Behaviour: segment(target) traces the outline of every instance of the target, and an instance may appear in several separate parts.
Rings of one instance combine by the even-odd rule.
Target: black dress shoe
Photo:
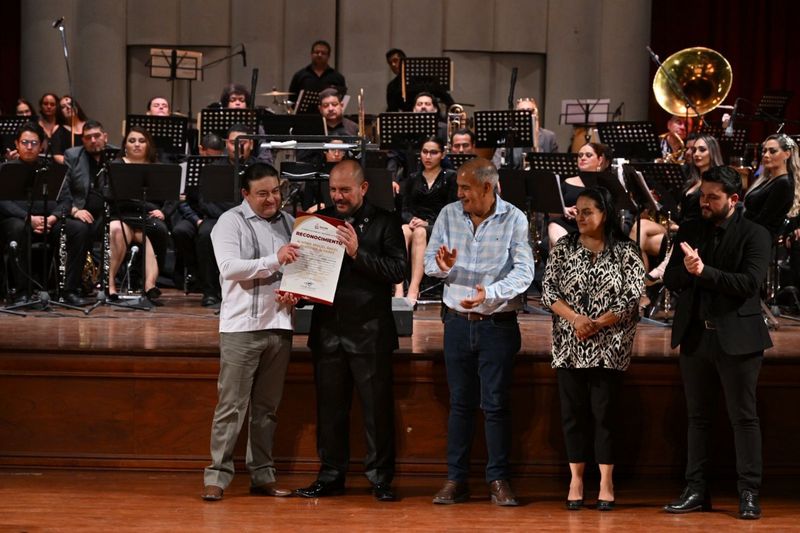
[[[753,520],[761,518],[761,507],[760,507],[758,494],[754,493],[749,490],[743,490],[740,495],[739,514],[739,518]]]
[[[331,481],[329,482],[318,480],[307,487],[301,488],[295,490],[296,495],[308,498],[315,498],[339,495],[343,494],[345,489],[344,484],[344,480]]]
[[[584,506],[584,499],[571,500],[567,499],[566,502],[566,506],[567,510],[574,511],[581,510]]]
[[[664,510],[669,513],[680,514],[701,511],[711,511],[711,503],[708,491],[704,494],[693,490],[687,486],[679,498],[679,499],[672,502],[664,506]]]
[[[207,294],[202,297],[201,306],[206,307],[212,307],[220,304],[221,300],[216,295]]]
[[[107,300],[113,302],[117,302],[121,299],[120,298],[118,293],[109,293],[107,296]]]
[[[67,292],[62,295],[64,303],[74,306],[87,306],[90,302],[84,298],[73,292]]]
[[[615,501],[611,500],[607,500],[597,499],[597,511],[612,511],[615,507]]]
[[[150,300],[154,300],[158,298],[162,295],[162,293],[158,287],[152,287],[145,292],[146,297]]]
[[[392,489],[390,484],[386,483],[377,483],[373,485],[372,492],[376,500],[381,501],[396,501],[396,496]]]

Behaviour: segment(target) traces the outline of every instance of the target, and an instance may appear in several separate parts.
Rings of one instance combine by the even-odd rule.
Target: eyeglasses
[[[19,141],[21,145],[31,148],[34,148],[40,145],[40,141],[36,140],[23,140]]]
[[[427,155],[434,156],[438,155],[442,153],[442,152],[443,151],[434,149],[435,150],[422,149],[421,152],[422,155],[425,156]]]
[[[577,155],[579,159],[584,158],[585,158],[589,159],[597,155],[592,152],[579,152]]]

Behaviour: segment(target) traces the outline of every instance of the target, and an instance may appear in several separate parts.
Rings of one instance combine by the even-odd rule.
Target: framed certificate
[[[285,266],[279,290],[311,301],[328,305],[332,305],[338,283],[338,279],[344,255],[345,248],[337,236],[337,227],[344,224],[343,220],[314,214],[300,213],[296,218],[290,242],[299,245],[300,251],[297,260]]]

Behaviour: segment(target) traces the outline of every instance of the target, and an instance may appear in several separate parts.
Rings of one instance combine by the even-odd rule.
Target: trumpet
[[[457,130],[467,128],[467,114],[462,105],[458,104],[452,104],[448,110],[447,117],[447,128],[446,151],[452,151],[451,141],[453,135]]]

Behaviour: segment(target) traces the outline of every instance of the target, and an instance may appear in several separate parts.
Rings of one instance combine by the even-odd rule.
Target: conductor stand
[[[147,204],[148,200],[171,201],[177,201],[179,197],[181,176],[181,168],[176,165],[152,164],[111,164],[109,168],[109,178],[112,198],[118,203],[125,200],[137,202],[141,208],[137,219],[142,235],[142,251],[140,259],[141,275],[141,295],[130,303],[122,304],[129,308],[150,310],[155,305],[147,298],[145,287],[146,274],[147,222],[148,215]]]
[[[28,259],[27,263],[30,269],[32,254],[32,243],[34,235],[32,220],[36,191],[41,191],[42,214],[44,223],[42,235],[45,245],[49,244],[50,230],[47,220],[50,215],[48,202],[50,190],[61,191],[66,171],[66,167],[62,165],[42,167],[37,171],[25,164],[5,165],[3,169],[3,176],[4,192],[9,194],[0,199],[21,201],[25,199],[28,203],[28,208],[26,224],[28,229],[28,238],[25,252]],[[86,313],[85,309],[52,299],[47,289],[47,280],[50,269],[50,255],[46,249],[42,255],[42,266],[43,284],[38,284],[33,278],[30,272],[23,272],[27,279],[28,294],[32,296],[30,301],[9,306],[5,310],[25,309],[30,308],[45,311],[52,311],[52,306],[79,311]],[[37,285],[38,291],[33,295],[33,283]]]
[[[146,64],[150,69],[150,78],[165,79],[171,83],[170,107],[175,100],[175,80],[188,80],[188,100],[189,104],[188,116],[192,116],[192,81],[197,81],[205,68],[239,53],[233,54],[202,67],[203,53],[186,50],[151,48],[150,57]]]

